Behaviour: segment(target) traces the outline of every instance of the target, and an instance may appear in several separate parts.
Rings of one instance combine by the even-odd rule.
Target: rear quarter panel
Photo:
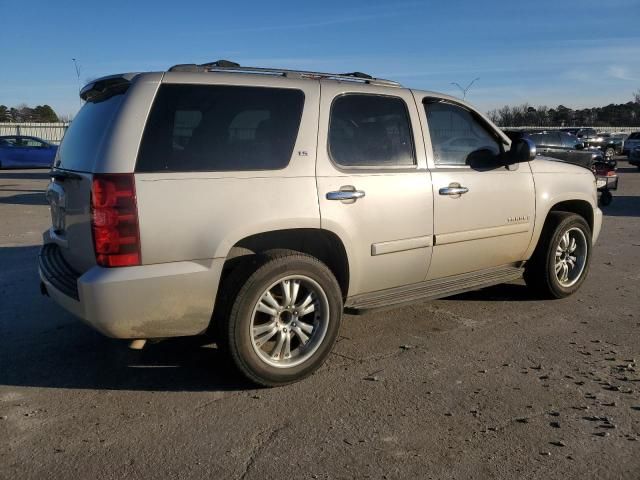
[[[136,185],[143,264],[147,264],[226,257],[232,246],[240,240],[253,234],[291,228],[321,228],[315,174],[316,149],[318,121],[319,82],[251,76],[239,84],[237,76],[233,77],[223,74],[208,75],[183,73],[166,73],[164,83],[225,84],[294,88],[304,91],[305,102],[298,134],[289,165],[281,170],[222,172],[136,173]]]

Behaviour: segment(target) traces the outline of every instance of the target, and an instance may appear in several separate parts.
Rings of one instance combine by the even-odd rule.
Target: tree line
[[[578,109],[573,109],[560,105],[553,109],[544,105],[534,106],[527,103],[514,106],[505,106],[488,112],[488,117],[496,124],[504,127],[508,126],[515,127],[525,126],[554,127],[586,126],[605,127],[640,126],[640,90],[634,93],[631,101],[623,104],[612,104],[601,107]]]
[[[41,123],[46,122],[55,122],[62,121],[50,105],[39,105],[33,108],[29,107],[25,104],[23,104],[16,107],[8,107],[4,105],[0,105],[0,122],[10,122],[14,123],[31,122],[37,122]]]

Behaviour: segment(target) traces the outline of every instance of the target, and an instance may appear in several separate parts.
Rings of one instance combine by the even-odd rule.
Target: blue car
[[[51,168],[55,156],[57,151],[57,146],[39,138],[28,136],[0,136],[0,168]]]

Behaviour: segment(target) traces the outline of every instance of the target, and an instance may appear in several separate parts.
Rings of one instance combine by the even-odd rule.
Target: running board
[[[367,310],[377,309],[421,301],[433,300],[515,280],[522,277],[524,269],[510,265],[441,278],[422,282],[400,287],[396,287],[379,291],[357,295],[347,299],[344,310],[348,313],[361,313]]]

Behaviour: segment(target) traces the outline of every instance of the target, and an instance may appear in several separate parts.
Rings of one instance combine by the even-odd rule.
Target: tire
[[[614,157],[616,153],[614,148],[609,147],[608,149],[607,147],[604,153],[606,158],[612,159]]]
[[[603,206],[607,206],[611,204],[613,199],[613,195],[612,194],[609,190],[605,190],[601,192],[600,199],[600,204]]]
[[[551,212],[546,221],[538,244],[531,259],[526,263],[524,276],[527,286],[544,298],[564,298],[576,292],[581,286],[589,271],[591,256],[591,229],[583,217],[569,212]],[[555,272],[558,265],[563,265],[558,273]],[[567,245],[565,235],[569,235],[569,244]],[[557,258],[557,252],[562,251],[561,256]],[[567,278],[563,278],[566,266]]]
[[[220,308],[221,315],[217,315],[219,344],[222,349],[227,351],[236,367],[246,378],[259,385],[271,387],[284,385],[298,381],[310,375],[322,365],[333,348],[341,323],[343,307],[342,292],[334,276],[327,266],[312,256],[288,250],[278,250],[257,255],[243,265],[234,270],[225,281]],[[285,296],[285,289],[289,293],[290,301]]]

